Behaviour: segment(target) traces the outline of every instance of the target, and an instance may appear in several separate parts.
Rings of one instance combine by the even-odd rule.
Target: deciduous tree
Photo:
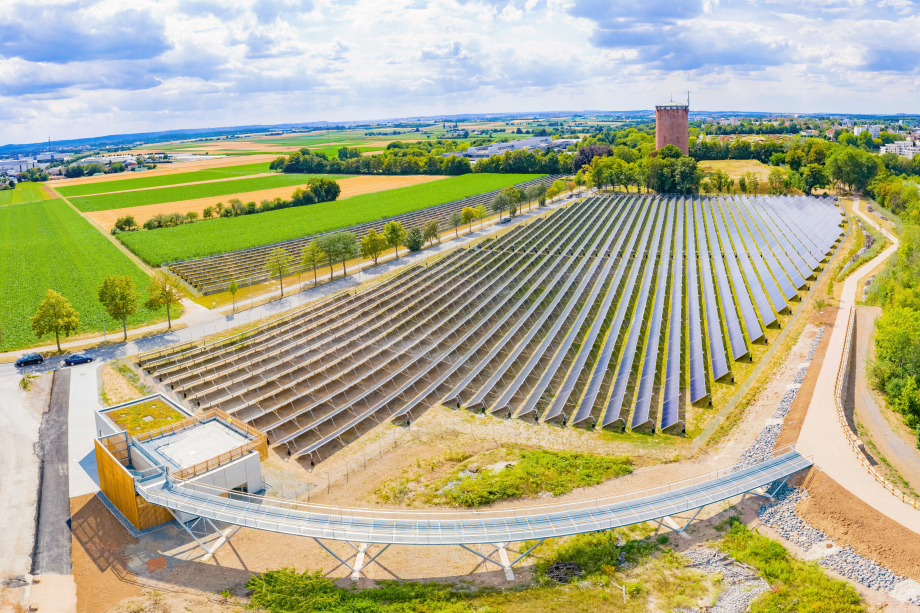
[[[123,326],[124,340],[127,341],[126,318],[136,312],[138,304],[139,295],[135,287],[133,279],[128,276],[114,276],[110,275],[105,278],[98,290],[98,299],[108,314],[115,319],[121,319]]]
[[[163,272],[158,272],[151,278],[148,290],[148,298],[144,306],[149,310],[157,310],[161,307],[166,307],[168,322],[168,326],[171,330],[171,310],[172,306],[179,304],[183,296],[181,283],[173,277]],[[235,294],[235,282],[233,292]]]
[[[268,255],[263,266],[265,271],[269,272],[270,278],[278,276],[280,284],[280,297],[283,298],[283,278],[290,270],[293,259],[287,250],[276,246]]]
[[[373,259],[374,263],[377,264],[379,255],[387,249],[388,243],[385,236],[376,232],[372,227],[368,233],[361,239],[360,243],[361,257],[368,259]]]
[[[439,236],[439,225],[436,220],[432,221],[425,225],[423,234],[426,241],[429,241],[433,244],[436,239],[440,243]]]
[[[459,237],[458,230],[459,226],[463,224],[465,221],[463,214],[459,211],[455,211],[450,215],[449,220],[450,225],[455,231],[455,237],[458,238]]]
[[[398,248],[404,241],[406,237],[406,230],[400,222],[392,221],[385,225],[383,233],[389,246],[395,248],[396,252],[396,258],[399,259]]]
[[[79,328],[79,315],[66,298],[52,289],[49,289],[40,304],[36,313],[30,320],[32,329],[39,338],[51,332],[55,333],[57,349],[60,353],[60,333],[67,337]]]
[[[302,254],[301,265],[305,268],[312,268],[314,275],[314,284],[317,285],[317,279],[316,268],[325,260],[326,255],[315,239],[302,248]]]

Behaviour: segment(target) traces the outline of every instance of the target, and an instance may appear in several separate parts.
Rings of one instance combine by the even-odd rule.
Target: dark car
[[[79,353],[75,353],[65,358],[64,363],[68,366],[76,365],[81,364],[93,362],[94,358],[85,354]]]
[[[502,219],[500,223],[502,224],[506,224],[511,222],[513,218],[509,217],[507,218]]]
[[[20,367],[33,364],[42,364],[44,360],[42,356],[38,353],[31,353],[23,356],[16,361],[15,364],[16,367]]]

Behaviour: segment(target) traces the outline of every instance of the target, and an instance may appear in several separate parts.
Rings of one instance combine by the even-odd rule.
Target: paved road
[[[907,441],[894,431],[876,401],[876,395],[870,387],[866,375],[866,367],[873,354],[871,342],[875,319],[881,315],[881,308],[861,306],[857,308],[856,323],[856,344],[853,397],[855,401],[855,409],[858,420],[868,430],[872,440],[880,452],[911,485],[915,489],[920,488],[920,453],[913,441]]]
[[[886,230],[879,229],[894,243],[872,260],[853,273],[844,283],[837,318],[831,330],[831,336],[812,398],[796,447],[801,454],[813,456],[815,465],[847,490],[883,514],[913,531],[920,534],[920,511],[902,502],[876,482],[861,464],[848,442],[838,419],[835,403],[835,392],[836,380],[842,357],[850,306],[854,303],[858,280],[895,253],[898,245],[897,239]],[[858,210],[860,202],[857,197],[853,204],[858,214],[876,228],[875,223]]]
[[[0,549],[0,580],[26,576],[31,570],[31,557],[35,540],[35,522],[39,467],[39,460],[34,448],[38,438],[41,415],[40,409],[32,409],[17,389],[19,376],[2,376],[0,380],[0,525],[2,529],[2,545]]]
[[[55,373],[51,396],[50,409],[43,417],[39,437],[39,451],[42,463],[42,474],[39,503],[37,534],[33,564],[33,574],[67,575],[71,573],[71,549],[68,438],[68,419],[71,371],[63,370]]]
[[[515,217],[511,224],[494,224],[419,252],[405,254],[397,260],[392,260],[320,286],[259,306],[227,314],[231,307],[196,313],[178,320],[190,326],[185,329],[109,346],[84,352],[99,360],[109,360],[163,348],[173,344],[199,338],[256,320],[277,315],[288,310],[390,274],[402,267],[425,259],[502,230],[571,201],[565,198],[540,209],[534,209]],[[12,363],[0,364],[0,376],[15,374],[19,370],[34,373],[45,372],[63,367],[63,356],[48,358],[44,364],[17,369]],[[81,340],[81,344],[89,343],[100,339]],[[245,299],[237,303],[245,305]]]

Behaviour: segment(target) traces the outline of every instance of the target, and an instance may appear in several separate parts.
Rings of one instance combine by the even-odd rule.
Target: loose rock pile
[[[561,584],[570,583],[574,577],[580,577],[583,573],[583,569],[579,564],[572,562],[563,562],[557,561],[550,566],[546,573],[547,577]]]
[[[726,553],[704,547],[700,547],[683,552],[690,561],[689,567],[696,568],[709,575],[721,575],[726,589],[720,594],[714,607],[708,610],[714,613],[740,613],[748,610],[749,604],[761,594],[769,590],[769,585],[759,574],[756,570],[735,560]]]

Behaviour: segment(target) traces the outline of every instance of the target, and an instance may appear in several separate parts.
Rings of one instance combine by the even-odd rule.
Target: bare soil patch
[[[138,225],[159,214],[197,212],[202,218],[204,209],[219,202],[225,203],[231,198],[238,198],[244,202],[254,201],[259,202],[264,199],[273,199],[277,197],[289,199],[297,187],[293,185],[279,188],[166,203],[91,212],[83,214],[104,228],[111,229],[119,217],[133,215]],[[370,193],[425,183],[445,178],[438,175],[372,176],[365,175],[337,180],[342,189],[339,200],[361,194]]]
[[[852,547],[856,552],[881,564],[896,573],[920,581],[920,536],[879,512],[853,495],[822,472],[812,469],[802,481],[810,496],[800,503],[797,510],[802,519],[819,529],[839,545]]]

